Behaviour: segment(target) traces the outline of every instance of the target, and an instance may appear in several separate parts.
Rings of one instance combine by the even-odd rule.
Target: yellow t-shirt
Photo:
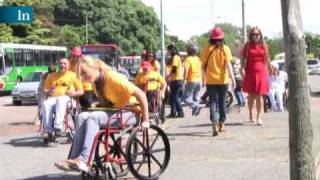
[[[152,69],[151,70],[155,71],[160,72],[160,66],[161,68],[160,63],[156,60],[154,60],[152,64],[151,62],[152,66]]]
[[[132,95],[138,88],[133,83],[129,82],[127,78],[121,74],[117,72],[110,70],[104,70],[104,87],[103,92],[106,99],[112,102],[114,107],[119,108],[121,108],[126,105],[131,104],[137,104],[137,99]]]
[[[196,56],[189,56],[185,59],[184,64],[184,68],[188,70],[188,74],[186,76],[186,80],[189,82],[197,82],[201,81],[201,64],[200,59]]]
[[[82,90],[82,83],[76,78],[76,74],[75,73],[70,71],[67,71],[63,73],[62,72],[58,72],[50,73],[46,79],[44,87],[44,89],[50,91],[52,87],[54,89],[51,95],[51,96],[55,97],[65,95],[68,90]]]
[[[203,49],[200,56],[201,62],[204,65],[206,65],[206,70],[205,74],[206,84],[225,84],[229,83],[229,75],[227,69],[227,65],[232,59],[231,51],[230,51],[229,47],[225,45],[221,48],[216,47],[216,46],[209,45]],[[212,49],[213,51],[210,56],[211,57],[208,57],[211,51]]]
[[[171,75],[173,75],[173,79],[171,80],[183,80],[183,75],[184,71],[182,61],[180,57],[181,56],[175,55],[173,58],[171,66],[171,68],[176,67],[176,72]]]
[[[141,86],[139,87],[144,87],[146,84],[147,82],[147,91],[153,91],[158,89],[162,85],[166,83],[164,79],[160,74],[159,72],[155,71],[149,71],[148,74],[144,74],[143,72],[140,72],[136,77],[135,81],[136,85]]]

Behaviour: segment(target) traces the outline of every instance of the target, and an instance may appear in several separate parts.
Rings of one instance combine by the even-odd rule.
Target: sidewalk
[[[222,180],[289,180],[288,118],[287,112],[277,113],[268,113],[264,114],[264,126],[255,126],[243,122],[248,120],[247,110],[245,106],[240,112],[235,108],[229,115],[226,124],[226,132],[221,133],[216,137],[211,136],[212,130],[208,119],[209,113],[207,108],[202,110],[200,116],[191,116],[190,110],[186,108],[186,118],[182,119],[168,119],[166,123],[162,126],[168,134],[171,145],[171,159],[168,168],[160,178],[162,180],[171,180],[175,179],[192,180],[213,180],[217,179]],[[1,179],[67,179],[80,179],[79,173],[65,173],[58,170],[53,166],[54,162],[60,161],[66,158],[70,144],[65,144],[64,139],[59,139],[58,143],[53,144],[48,147],[44,147],[42,143],[36,138],[36,133],[14,136],[0,137],[1,160],[0,167]],[[319,116],[320,98],[311,98],[312,107],[311,115],[314,131],[314,144],[313,149],[315,158],[320,150],[320,125]],[[129,179],[132,179],[132,175],[129,175]]]
[[[247,107],[238,112],[238,108],[231,112],[226,123],[226,132],[222,133],[217,137],[211,137],[212,130],[208,119],[209,115],[208,108],[201,112],[201,116],[196,118],[194,117],[182,120],[171,120],[175,125],[168,127],[167,131],[171,141],[170,142],[172,147],[183,147],[181,148],[172,148],[171,161],[167,172],[163,175],[161,179],[196,179],[245,180],[268,180],[272,179],[281,180],[289,180],[289,167],[288,112],[276,113],[268,113],[264,114],[264,126],[261,127],[252,125],[243,122],[248,120]],[[313,150],[314,157],[317,157],[316,161],[319,162],[320,143],[319,138],[320,123],[318,119],[320,113],[318,110],[320,103],[320,98],[310,98],[313,104],[311,112],[311,117],[314,129]]]

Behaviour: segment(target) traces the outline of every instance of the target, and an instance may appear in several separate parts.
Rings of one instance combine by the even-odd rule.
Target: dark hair
[[[209,42],[211,45],[219,45],[219,42],[220,44],[220,45],[224,43],[220,43],[222,40],[223,42],[223,39],[219,40],[221,39],[211,39],[210,37]]]
[[[52,64],[48,66],[48,73],[56,72],[56,66]]]
[[[197,49],[196,45],[192,44],[189,44],[187,47],[187,53],[189,56],[193,56],[196,55],[197,51]]]
[[[175,55],[179,55],[179,51],[177,47],[173,44],[171,44],[167,46],[167,50],[171,52],[171,56],[173,57]]]

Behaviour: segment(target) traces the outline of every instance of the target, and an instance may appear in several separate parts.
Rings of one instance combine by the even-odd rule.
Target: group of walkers
[[[278,73],[270,63],[268,50],[267,46],[263,40],[261,31],[256,27],[250,29],[250,40],[245,45],[242,51],[242,56],[240,60],[232,56],[231,50],[224,43],[224,31],[220,28],[215,26],[209,35],[208,45],[202,49],[198,58],[198,48],[193,44],[189,44],[187,48],[187,56],[183,62],[176,46],[171,43],[167,48],[167,56],[166,76],[162,77],[159,72],[161,66],[151,51],[145,51],[142,57],[141,68],[135,80],[135,84],[119,73],[115,71],[100,60],[82,55],[81,49],[77,47],[71,50],[71,56],[60,60],[60,68],[58,72],[53,71],[48,74],[43,84],[43,94],[47,97],[42,104],[40,112],[44,129],[44,138],[50,141],[55,134],[63,129],[63,119],[66,112],[66,104],[76,97],[80,97],[80,103],[83,108],[95,107],[96,103],[94,99],[98,100],[100,106],[107,107],[121,108],[128,104],[139,104],[132,110],[141,112],[142,128],[149,128],[149,112],[152,108],[150,101],[158,90],[163,98],[167,89],[169,93],[171,111],[168,117],[173,118],[184,118],[185,114],[182,107],[182,100],[192,109],[192,115],[199,115],[201,110],[199,94],[203,86],[209,98],[210,117],[208,117],[212,123],[212,135],[216,136],[225,130],[224,123],[227,119],[226,100],[226,95],[230,83],[238,102],[238,106],[244,106],[246,102],[240,89],[248,94],[249,121],[262,126],[263,96],[269,93],[269,71],[275,78]],[[66,170],[75,169],[85,171],[89,168],[87,163],[94,139],[100,127],[104,127],[115,112],[97,111],[90,112],[84,111],[79,114],[76,121],[76,131],[67,160],[55,164],[59,169]],[[132,117],[128,124],[135,124],[139,120]],[[121,117],[131,117],[133,112],[128,111]],[[257,115],[252,114],[254,103],[256,104]],[[110,124],[114,123],[114,118]]]

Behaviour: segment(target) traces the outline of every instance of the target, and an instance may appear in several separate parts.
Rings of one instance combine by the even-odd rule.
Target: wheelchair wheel
[[[230,107],[231,103],[232,105],[233,100],[233,96],[232,92],[228,90],[226,96],[226,106],[229,107]]]
[[[81,179],[84,180],[94,180],[99,179],[100,173],[98,168],[94,163],[91,169],[91,172],[90,173],[82,172],[81,173]]]
[[[155,125],[151,125],[147,130],[141,130],[140,128],[136,128],[131,134],[128,141],[126,149],[127,162],[131,173],[138,179],[149,180],[153,179],[157,179],[164,171],[169,163],[170,155],[170,146],[169,141],[165,133],[162,129]],[[135,143],[138,147],[138,150],[135,150]]]
[[[113,179],[127,175],[128,171],[129,171],[125,157],[124,153],[127,142],[130,134],[125,134],[120,137],[122,138],[115,138],[116,135],[112,134],[109,138],[108,142],[109,144],[109,156],[114,160],[110,162],[105,162],[106,153],[105,144],[104,146],[105,139],[104,141],[105,136],[103,135],[100,136],[98,142],[96,149],[94,160],[94,162],[100,171],[100,175],[104,175],[102,179],[108,180]],[[134,145],[134,152],[137,152],[137,145]],[[114,162],[116,161],[115,158],[119,162]]]

